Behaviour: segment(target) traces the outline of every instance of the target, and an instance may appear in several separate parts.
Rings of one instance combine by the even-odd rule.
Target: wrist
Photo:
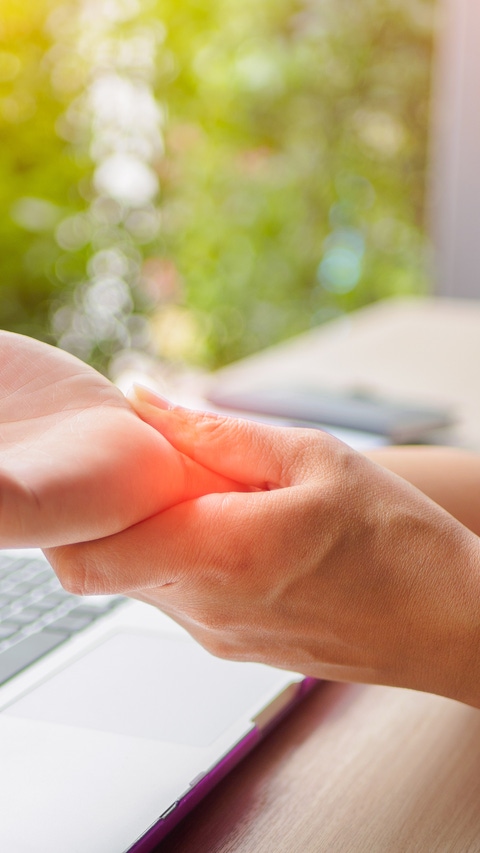
[[[470,705],[480,708],[480,539],[476,536],[467,531],[465,536],[466,542],[462,553],[458,555],[462,562],[462,569],[465,576],[462,599],[463,609],[458,614],[457,622],[458,626],[457,640],[451,660],[451,676],[454,689],[445,695]]]
[[[452,519],[452,527],[456,528],[454,535],[450,532],[448,547],[444,547],[440,553],[437,548],[431,552],[431,559],[438,560],[439,583],[431,609],[432,619],[430,625],[427,618],[423,627],[424,654],[417,673],[419,684],[411,684],[416,688],[440,694],[476,707],[480,707],[480,539]]]

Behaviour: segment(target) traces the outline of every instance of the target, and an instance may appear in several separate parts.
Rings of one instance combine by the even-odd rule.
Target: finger
[[[317,430],[284,429],[247,420],[227,417],[208,412],[199,412],[172,405],[148,389],[136,385],[128,398],[138,415],[161,433],[176,448],[208,468],[234,480],[263,489],[268,489],[291,485],[304,480],[309,470],[312,459],[324,452],[331,437]]]
[[[45,554],[65,588],[76,595],[114,594],[118,593],[127,594],[149,589],[174,586],[185,578],[193,585],[196,579],[204,580],[221,566],[228,566],[237,559],[246,529],[260,498],[270,495],[256,492],[248,494],[208,495],[193,501],[183,503],[114,535],[94,541],[45,549]],[[220,521],[229,529],[228,543],[224,541],[219,533]]]

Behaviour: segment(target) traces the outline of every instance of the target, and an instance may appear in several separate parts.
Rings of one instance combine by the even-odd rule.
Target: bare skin
[[[396,447],[376,449],[366,454],[369,458],[413,484],[475,533],[480,536],[480,454],[466,450],[447,447]]]
[[[158,430],[177,450],[220,475],[256,489],[245,493],[215,494],[186,501],[120,533],[99,541],[49,550],[47,554],[67,589],[77,593],[125,592],[165,610],[214,654],[240,660],[257,660],[319,677],[403,686],[442,694],[480,707],[480,621],[477,616],[480,593],[480,550],[477,536],[412,485],[319,431],[281,429],[174,408],[142,389],[133,402],[140,417]]]
[[[76,593],[124,592],[165,610],[215,654],[241,660],[256,660],[321,677],[404,686],[443,694],[480,707],[480,633],[478,611],[480,592],[479,503],[479,457],[449,450],[395,449],[376,451],[370,460],[319,431],[281,429],[174,408],[143,389],[129,403],[105,378],[65,353],[21,336],[0,333],[0,547],[42,545],[65,587]]]
[[[47,546],[88,540],[113,534],[182,501],[210,492],[230,490],[235,485],[221,475],[214,474],[174,449],[160,434],[138,418],[123,395],[103,376],[67,353],[23,336],[0,332],[0,547]]]

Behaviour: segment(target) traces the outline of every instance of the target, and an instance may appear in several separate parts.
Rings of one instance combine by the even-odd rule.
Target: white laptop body
[[[0,686],[0,850],[12,853],[147,853],[260,738],[313,684],[299,675],[252,664],[226,662],[209,655],[175,623],[152,607],[131,601],[123,602]],[[17,558],[39,556],[22,552]]]

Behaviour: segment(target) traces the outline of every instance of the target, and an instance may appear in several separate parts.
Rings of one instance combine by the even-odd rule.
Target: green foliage
[[[80,205],[78,185],[82,172],[71,151],[55,132],[56,123],[63,110],[51,86],[45,56],[51,45],[43,30],[44,19],[52,7],[52,2],[28,2],[19,9],[16,3],[8,4],[3,0],[0,27],[0,210],[0,323],[2,327],[49,339],[49,317],[52,302],[61,286],[56,269],[59,251],[54,236],[54,227],[66,212]]]
[[[148,345],[139,317],[150,316],[149,345],[163,357],[189,359],[215,367],[337,315],[388,295],[421,292],[428,287],[428,255],[424,223],[424,206],[434,1],[428,0],[262,0],[181,0],[156,0],[136,6],[135,0],[115,0],[123,10],[115,24],[91,37],[81,6],[96,8],[85,0],[37,0],[34,15],[6,14],[0,47],[0,193],[4,215],[0,224],[1,326],[53,338],[103,367],[120,346]],[[154,91],[167,117],[162,133],[166,147],[144,156],[160,182],[155,209],[160,212],[160,226],[144,232],[130,223],[153,218],[152,203],[113,198],[98,189],[95,141],[99,125],[82,103],[82,94],[108,62],[115,73]],[[110,248],[109,272],[127,258],[122,275],[130,295],[110,326],[77,316],[89,306],[85,287]],[[120,50],[147,34],[156,42],[156,56],[151,75]],[[59,239],[59,228],[80,213],[87,235],[83,241]],[[99,204],[113,211],[99,230]],[[78,337],[89,341],[83,350]]]
[[[167,91],[171,120],[169,156],[172,176],[165,208],[166,221],[172,205],[171,246],[186,284],[187,302],[201,312],[212,362],[228,361],[316,323],[329,316],[391,294],[418,292],[427,286],[424,230],[424,199],[429,103],[429,85],[432,27],[432,5],[369,0],[356,4],[339,0],[311,3],[246,0],[211,4],[209,21],[193,2],[169,7],[167,44],[177,61],[178,75]]]

